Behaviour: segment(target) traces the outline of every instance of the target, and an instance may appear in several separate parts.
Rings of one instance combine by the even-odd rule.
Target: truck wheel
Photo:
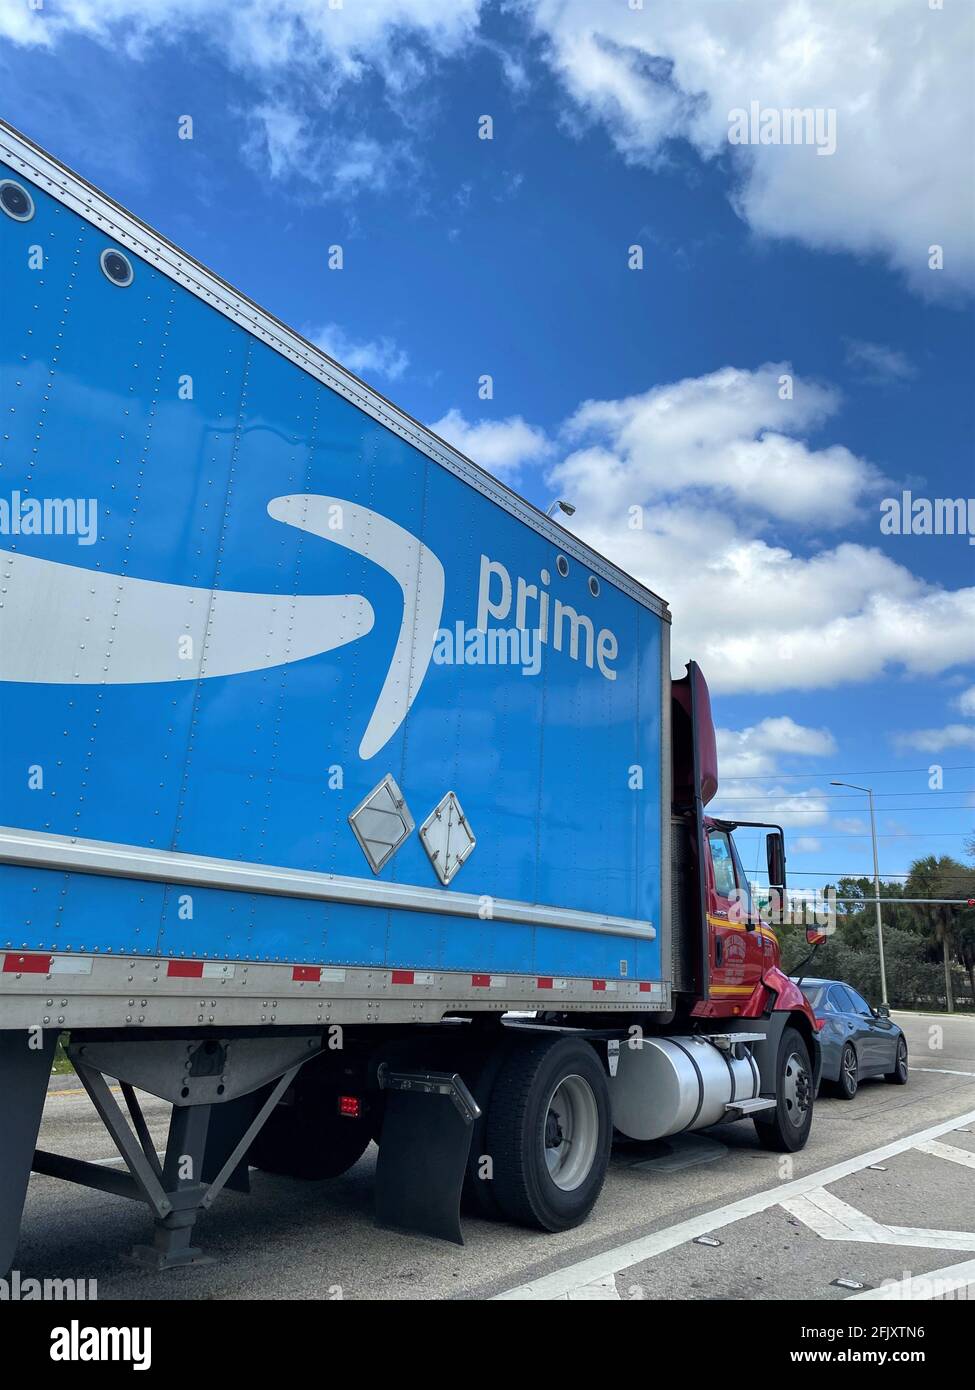
[[[508,1049],[505,1041],[499,1041],[478,1059],[478,1065],[472,1072],[469,1086],[482,1111],[480,1118],[475,1121],[463,1189],[462,1202],[468,1213],[496,1221],[501,1215],[491,1178],[482,1174],[484,1158],[487,1154],[487,1128],[493,1089],[498,1074],[508,1055]]]
[[[248,1158],[250,1164],[265,1172],[308,1180],[320,1180],[337,1177],[347,1171],[359,1160],[372,1139],[371,1126],[365,1122],[329,1113],[328,1098],[317,1095],[312,1091],[294,1104],[280,1105],[274,1110],[253,1142]]]
[[[506,1219],[549,1231],[567,1230],[583,1221],[594,1205],[605,1179],[612,1138],[611,1108],[606,1073],[592,1045],[576,1038],[549,1039],[512,1049],[495,1082],[488,1111],[487,1151],[493,1162],[493,1195]]]
[[[844,1045],[841,1058],[839,1076],[836,1088],[836,1094],[843,1100],[853,1100],[858,1092],[858,1061],[856,1051],[852,1044],[848,1043]]]
[[[909,1072],[908,1065],[908,1052],[906,1040],[903,1035],[898,1041],[894,1071],[885,1074],[885,1080],[893,1084],[903,1085],[907,1084]]]
[[[759,1140],[764,1148],[780,1152],[794,1152],[804,1148],[811,1127],[813,1108],[813,1080],[807,1044],[797,1029],[787,1027],[783,1032],[779,1046],[776,1073],[776,1108],[755,1116],[754,1123]]]

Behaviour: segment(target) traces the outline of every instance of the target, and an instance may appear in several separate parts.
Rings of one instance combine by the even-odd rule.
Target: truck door
[[[763,966],[763,943],[761,929],[747,930],[746,921],[750,906],[748,886],[738,868],[729,831],[713,828],[708,831],[708,920],[711,945],[711,977],[709,995],[712,1000],[745,1003],[761,979]]]

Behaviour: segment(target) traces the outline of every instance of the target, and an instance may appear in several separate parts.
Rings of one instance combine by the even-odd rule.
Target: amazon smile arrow
[[[154,683],[226,676],[292,663],[342,647],[368,634],[374,626],[374,609],[363,595],[290,595],[253,593],[178,585],[107,573],[0,549],[0,680],[24,683],[80,685]],[[389,668],[358,751],[365,760],[380,750],[400,725],[423,683],[441,616],[444,588],[443,568],[435,555],[410,533],[371,509],[330,497],[303,494],[274,498],[267,507],[272,518],[337,544],[375,562],[399,582],[404,612]]]

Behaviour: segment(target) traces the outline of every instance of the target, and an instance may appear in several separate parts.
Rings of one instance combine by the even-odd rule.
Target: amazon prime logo
[[[92,545],[97,538],[97,498],[60,498],[24,496],[19,490],[14,490],[9,497],[0,497],[0,535],[7,536],[61,535],[74,536],[78,545]]]
[[[286,665],[342,647],[371,633],[375,620],[373,607],[362,594],[305,594],[255,593],[188,586],[64,564],[0,548],[0,581],[6,597],[0,609],[0,680],[35,684],[108,685],[212,679]],[[402,599],[400,626],[385,679],[358,747],[364,761],[379,752],[399,728],[419,692],[429,665],[444,601],[444,569],[437,556],[408,531],[370,508],[329,496],[297,494],[272,498],[266,509],[272,519],[338,545],[376,564],[398,582]],[[45,643],[35,641],[40,617],[46,634]]]

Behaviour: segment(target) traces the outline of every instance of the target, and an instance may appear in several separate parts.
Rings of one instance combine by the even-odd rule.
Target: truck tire
[[[813,1080],[808,1047],[801,1034],[794,1028],[788,1027],[783,1030],[778,1049],[776,1072],[776,1107],[754,1117],[754,1124],[758,1138],[764,1148],[779,1152],[796,1152],[804,1147],[811,1127],[813,1108]]]
[[[470,1088],[482,1112],[474,1124],[472,1139],[465,1175],[462,1197],[463,1206],[470,1214],[497,1221],[502,1215],[495,1193],[492,1179],[482,1173],[483,1160],[487,1154],[487,1128],[494,1083],[508,1055],[507,1042],[500,1040],[479,1058],[477,1066],[471,1070]]]
[[[339,1176],[352,1167],[361,1157],[372,1140],[371,1125],[367,1122],[339,1116],[328,1106],[327,1099],[311,1091],[292,1104],[278,1106],[271,1114],[252,1144],[248,1157],[249,1164],[268,1173],[308,1180],[322,1180]]]
[[[511,1221],[549,1231],[566,1230],[584,1221],[599,1196],[607,1169],[612,1139],[611,1107],[605,1070],[593,1047],[582,1039],[551,1038],[512,1048],[494,1083],[487,1118],[487,1151],[493,1164],[492,1192],[502,1215]]]

